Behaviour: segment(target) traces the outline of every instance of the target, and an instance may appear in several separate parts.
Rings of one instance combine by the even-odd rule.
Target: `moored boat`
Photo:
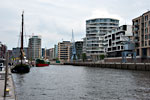
[[[50,64],[50,62],[42,59],[37,59],[36,62],[36,67],[40,67],[49,66]]]
[[[25,59],[24,58],[23,43],[23,35],[24,29],[23,31],[24,25],[24,11],[22,14],[22,28],[21,37],[21,41],[20,54],[20,58],[21,62],[17,62],[19,63],[17,64],[12,68],[11,67],[11,72],[14,73],[28,73],[30,70],[30,68],[28,64],[24,63]]]
[[[11,72],[14,73],[26,73],[30,72],[30,68],[29,65],[25,64],[18,64],[13,68],[12,67]]]

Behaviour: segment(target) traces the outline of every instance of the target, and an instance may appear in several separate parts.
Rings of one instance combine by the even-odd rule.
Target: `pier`
[[[0,100],[18,100],[16,98],[15,91],[15,87],[12,75],[10,69],[8,71],[7,81],[6,90],[6,97],[4,97],[4,93],[5,81],[5,70],[0,71]]]

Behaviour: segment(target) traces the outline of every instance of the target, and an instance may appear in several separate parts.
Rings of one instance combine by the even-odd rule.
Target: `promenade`
[[[9,93],[7,94],[5,98],[4,97],[4,90],[5,76],[5,71],[3,70],[4,71],[0,71],[0,100],[16,100],[15,92],[14,88],[15,89],[14,83],[13,80],[10,69],[10,67],[8,71],[7,85],[6,89],[8,89]]]

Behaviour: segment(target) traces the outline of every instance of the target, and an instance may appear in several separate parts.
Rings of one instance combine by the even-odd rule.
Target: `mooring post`
[[[6,62],[5,73],[5,80],[4,83],[5,81],[4,86],[4,100],[5,100],[6,94],[7,83],[8,71],[8,50],[6,53],[6,59],[5,64]]]

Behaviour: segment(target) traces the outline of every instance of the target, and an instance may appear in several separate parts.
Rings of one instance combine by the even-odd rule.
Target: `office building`
[[[86,53],[86,37],[84,37],[83,40],[83,46],[82,53]]]
[[[15,47],[17,48],[13,48],[12,51],[12,55],[15,60],[16,60],[20,59],[20,55],[21,55],[20,51],[20,47]],[[24,47],[23,49],[24,53],[24,57],[28,59],[29,56],[28,47]]]
[[[58,45],[54,45],[54,57],[55,59],[58,58]]]
[[[99,55],[104,54],[105,54],[104,46],[103,45],[104,35],[105,35],[114,28],[118,27],[119,25],[119,20],[110,18],[95,18],[97,19],[92,19],[86,20],[86,50],[87,56],[90,56],[92,60],[99,60]]]
[[[46,49],[46,55],[45,53],[46,59],[48,59],[50,58],[50,49]]]
[[[42,48],[42,52],[41,57],[44,58],[45,58],[45,51],[46,53],[45,48]]]
[[[49,60],[53,60],[54,58],[54,52],[55,54],[54,49],[55,48],[50,48],[50,55]]]
[[[36,59],[41,58],[41,40],[40,36],[32,36],[29,40],[29,46],[28,44],[29,50],[30,59]]]
[[[77,41],[76,43],[75,41],[76,54],[78,58],[79,59],[83,58],[82,57],[83,43],[83,41]]]
[[[69,41],[62,41],[64,42],[59,42],[58,45],[58,59],[61,61],[70,61],[71,55],[71,42]]]

